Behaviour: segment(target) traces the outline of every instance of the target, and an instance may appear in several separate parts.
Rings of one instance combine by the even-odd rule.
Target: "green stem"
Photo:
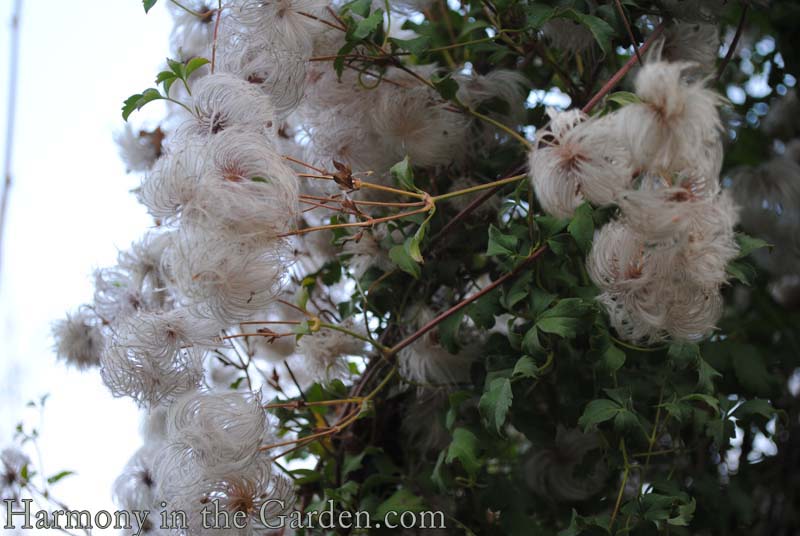
[[[201,13],[191,9],[182,4],[176,0],[169,0],[176,6],[188,13],[199,18],[203,19],[207,17],[209,13]]]
[[[322,322],[320,324],[320,328],[325,328],[344,333],[362,341],[369,343],[382,352],[385,353],[390,349],[388,347],[370,339],[370,338],[366,336],[338,325]]]
[[[511,128],[488,116],[480,113],[471,108],[464,106],[464,110],[471,115],[477,118],[489,123],[510,135],[524,145],[527,150],[531,150],[533,147],[529,141]]]
[[[467,188],[447,193],[430,198],[435,202],[479,191],[520,181],[525,178],[528,174],[521,174],[488,183],[482,184]]]

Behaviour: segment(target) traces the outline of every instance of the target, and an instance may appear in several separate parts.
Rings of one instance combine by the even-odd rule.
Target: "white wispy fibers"
[[[367,347],[365,342],[347,333],[327,328],[323,328],[313,333],[303,336],[297,343],[297,352],[304,357],[304,364],[308,374],[319,381],[329,381],[336,378],[344,377],[348,372],[346,356],[363,356]],[[340,327],[366,337],[364,327],[355,319],[349,318],[339,323]]]
[[[202,352],[192,347],[177,350],[174,354],[166,355],[162,352],[156,355],[152,355],[133,347],[112,342],[101,357],[101,378],[115,397],[127,396],[134,399],[140,406],[152,407],[169,402],[179,395],[194,390],[199,386],[203,376]]]
[[[234,126],[245,127],[272,137],[276,126],[276,114],[270,98],[256,85],[228,73],[216,73],[202,78],[193,84],[191,108],[193,115],[178,127],[177,138],[185,138],[195,136],[207,138]]]
[[[760,249],[753,253],[755,260],[763,267],[775,275],[787,275],[800,273],[800,211],[800,164],[785,157],[776,157],[757,167],[740,167],[731,173],[731,188],[736,201],[741,207],[741,220],[743,228],[750,234],[762,238],[774,246],[773,250]]]
[[[690,63],[672,63],[661,61],[648,61],[637,74],[635,83],[636,93],[642,102],[630,104],[607,117],[629,149],[636,170],[656,172],[681,172],[690,169],[698,176],[714,182],[718,181],[723,157],[721,136],[722,126],[718,111],[722,98],[719,94],[706,87],[706,80],[690,80],[683,75],[694,65]]]
[[[349,238],[342,246],[340,255],[353,276],[357,279],[361,278],[369,268],[374,266],[383,271],[388,271],[395,267],[389,256],[388,251],[381,243],[385,240],[389,232],[386,226],[380,225],[369,230],[365,230]]]
[[[106,323],[112,323],[117,319],[134,313],[141,309],[152,309],[152,296],[143,295],[140,287],[128,271],[118,267],[108,267],[95,270],[95,276],[94,309],[101,320]]]
[[[135,452],[113,484],[113,496],[115,504],[120,508],[128,511],[139,510],[148,510],[154,513],[157,509],[158,498],[156,494],[157,485],[154,467],[161,447],[160,443],[147,443]],[[144,535],[150,532],[143,531]]]
[[[453,384],[467,381],[469,377],[470,365],[476,356],[475,350],[476,344],[469,344],[454,354],[441,345],[438,330],[431,330],[398,353],[398,362],[400,374],[404,379],[422,386],[431,385]],[[420,304],[412,308],[408,318],[413,320],[413,325],[417,330],[436,316],[434,311],[428,307]]]
[[[661,0],[663,5],[671,14],[679,19],[689,21],[705,21],[709,22],[716,21],[728,7],[734,4],[733,0]]]
[[[30,458],[17,447],[6,447],[0,454],[0,498],[15,501],[19,499],[21,487],[26,481],[22,474],[22,470],[31,463]]]
[[[800,133],[800,102],[796,89],[792,88],[784,96],[777,96],[772,99],[769,104],[769,110],[766,116],[762,119],[761,127],[769,136],[785,140],[795,137]]]
[[[56,345],[55,348],[57,357],[80,369],[85,369],[99,365],[100,359],[105,343],[105,339],[101,327],[101,321],[88,306],[83,306],[72,314],[67,314],[66,318],[54,323],[52,330]]]
[[[297,177],[262,135],[246,130],[233,127],[215,136],[206,148],[204,169],[199,179],[193,197],[183,206],[181,218],[183,223],[220,231],[230,231],[235,237],[269,238],[285,232],[294,227],[299,210]]]
[[[329,4],[323,0],[235,0],[231,5],[231,16],[235,22],[241,26],[243,30],[250,34],[260,35],[271,41],[295,48],[312,49],[314,36],[321,32],[325,25],[317,19],[329,20],[333,18],[327,13],[326,8]]]
[[[205,145],[194,139],[184,140],[179,144],[172,144],[164,156],[158,160],[151,170],[146,174],[136,193],[138,201],[147,208],[149,213],[161,223],[171,223],[178,218],[182,210],[193,198],[195,194],[204,163]]]
[[[165,255],[165,263],[169,276],[169,281],[179,293],[181,301],[191,309],[196,316],[215,319],[222,325],[232,325],[264,310],[280,293],[288,267],[286,261],[288,254],[284,249],[285,245],[279,241],[265,244],[239,240],[229,236],[211,233],[204,230],[181,228]]]
[[[113,335],[107,349],[101,356],[101,376],[114,395],[131,397],[143,406],[152,407],[171,400],[182,393],[193,390],[199,385],[203,375],[202,360],[204,350],[218,346],[220,342],[218,335],[220,328],[214,321],[196,318],[183,308],[162,312],[138,312],[121,319],[113,328]]]
[[[181,2],[166,2],[173,19],[173,27],[170,37],[171,48],[172,52],[183,60],[187,60],[195,57],[208,55],[212,44],[216,19],[218,15],[217,6],[215,0],[181,0]]]
[[[632,158],[626,147],[614,138],[612,123],[607,119],[589,119],[575,111],[563,112],[551,111],[551,128],[537,135],[537,141],[529,156],[529,172],[537,198],[546,212],[557,217],[569,217],[585,199],[597,205],[605,205],[613,202],[616,194],[630,185],[633,178]]]
[[[720,286],[726,281],[725,266],[737,252],[732,231],[721,230],[731,236],[703,236],[696,228],[689,231],[685,240],[667,240],[652,243],[621,221],[612,221],[595,234],[593,245],[587,261],[587,270],[592,280],[602,292],[597,299],[607,309],[611,324],[623,339],[635,342],[655,342],[670,337],[682,340],[699,340],[713,330],[722,312]]]
[[[716,24],[675,22],[665,30],[662,52],[663,59],[670,62],[686,62],[698,64],[700,72],[710,74],[715,67],[716,62],[719,58],[720,43],[719,28]]]
[[[114,139],[118,147],[119,152],[128,172],[142,172],[151,169],[158,158],[162,155],[165,134],[159,127],[152,131],[142,130],[136,132],[130,124],[126,124],[124,128],[115,134]]]
[[[311,51],[301,47],[292,47],[289,43],[281,42],[275,43],[258,34],[234,34],[230,40],[220,42],[218,72],[230,73],[256,86],[269,96],[278,119],[285,119],[301,102],[305,88],[306,76],[306,67]]]
[[[566,429],[559,425],[557,429],[554,443],[547,447],[534,449],[524,466],[525,480],[528,485],[537,495],[562,502],[571,502],[584,501],[601,490],[608,474],[600,458],[584,470],[585,463],[589,454],[602,449],[602,442],[597,433],[585,433],[577,429]]]
[[[588,27],[575,20],[567,18],[561,17],[551,19],[544,24],[542,28],[542,34],[549,45],[555,48],[572,55],[589,50],[595,44],[595,39]]]
[[[165,447],[161,450],[155,470],[160,495],[170,498],[171,507],[188,512],[191,534],[204,534],[208,531],[202,527],[200,510],[214,500],[219,501],[220,507],[231,513],[242,511],[248,514],[249,525],[257,529],[262,507],[269,499],[283,500],[289,506],[292,502],[292,489],[285,480],[272,474],[272,464],[269,453],[260,450],[263,444],[273,439],[260,397],[251,394],[195,392],[180,398],[170,407],[167,418],[168,430]],[[266,511],[271,515],[279,513]]]

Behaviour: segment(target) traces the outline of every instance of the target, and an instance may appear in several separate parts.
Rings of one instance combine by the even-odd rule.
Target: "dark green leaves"
[[[517,237],[511,234],[505,234],[493,225],[489,225],[489,239],[486,253],[488,256],[505,255],[514,255],[516,252],[516,248],[518,241]]]
[[[142,2],[144,9],[145,13],[148,13],[157,2],[157,0],[142,0]]]
[[[441,77],[434,75],[431,80],[436,90],[441,96],[444,99],[448,101],[452,100],[457,94],[459,87],[458,83],[450,76]]]
[[[359,22],[358,22],[351,36],[356,40],[361,40],[365,38],[375,31],[383,22],[383,12],[380,8]]]
[[[590,250],[594,232],[593,212],[591,207],[588,203],[584,203],[578,207],[567,229],[570,234],[575,240],[581,250],[586,254]]]
[[[500,435],[502,425],[505,423],[506,417],[512,404],[513,396],[510,379],[506,378],[496,378],[491,381],[479,402],[479,409],[482,416],[488,427]]]
[[[150,88],[139,94],[135,94],[126,99],[122,108],[122,116],[125,121],[127,121],[129,116],[135,111],[139,110],[150,102],[166,98],[155,88]]]
[[[464,469],[474,481],[481,466],[478,456],[478,440],[474,433],[464,428],[458,427],[453,432],[453,437],[445,458],[445,462],[450,464],[457,460],[459,461]]]
[[[403,160],[393,165],[390,169],[391,173],[398,185],[399,185],[406,189],[413,191],[417,190],[417,189],[414,183],[414,176],[408,155]]]

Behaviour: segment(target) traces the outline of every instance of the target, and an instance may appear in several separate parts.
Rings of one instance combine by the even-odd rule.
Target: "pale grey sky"
[[[124,98],[151,85],[166,55],[170,21],[162,5],[145,16],[139,0],[23,0],[21,54],[14,169],[0,280],[0,448],[9,442],[19,419],[35,426],[38,414],[24,408],[26,402],[50,392],[42,430],[42,455],[47,476],[65,468],[79,473],[59,483],[53,493],[71,507],[94,510],[112,508],[110,485],[138,444],[138,412],[130,400],[113,400],[101,382],[98,371],[81,374],[55,361],[49,324],[92,297],[91,271],[96,267],[114,264],[118,248],[125,248],[152,223],[129,191],[140,178],[126,175],[111,134],[122,125],[119,109]],[[0,0],[0,147],[4,143],[10,19],[13,0]],[[132,120],[156,119],[160,112],[157,106]]]

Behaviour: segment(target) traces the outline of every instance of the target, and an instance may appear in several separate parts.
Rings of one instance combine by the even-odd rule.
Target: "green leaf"
[[[371,0],[355,0],[349,3],[348,3],[343,6],[342,13],[349,11],[358,15],[362,17],[367,17],[371,6],[372,2]]]
[[[534,359],[529,356],[524,356],[518,359],[513,370],[512,377],[521,377],[534,378],[538,377],[539,368]]]
[[[538,321],[535,327],[544,332],[554,334],[569,339],[575,338],[577,334],[577,330],[579,326],[579,322],[577,318],[557,317],[552,318],[545,318]]]
[[[483,296],[471,304],[466,309],[466,314],[474,321],[476,325],[484,329],[489,329],[493,327],[495,323],[495,315],[501,313],[500,300],[500,292],[496,290]]]
[[[453,438],[451,443],[448,448],[445,462],[449,464],[457,460],[474,481],[481,466],[477,453],[478,447],[478,439],[472,432],[464,428],[460,427],[453,430]]]
[[[302,485],[309,484],[320,481],[323,477],[323,473],[309,469],[297,469],[291,472],[294,477],[294,485]]]
[[[195,57],[188,61],[185,68],[185,78],[189,77],[198,69],[205,65],[211,63],[208,59],[201,57]]]
[[[488,234],[489,234],[489,238],[486,255],[490,256],[503,255],[513,255],[516,251],[516,246],[518,242],[518,238],[514,235],[510,234],[505,234],[493,225],[490,224]]]
[[[390,42],[394,44],[399,48],[407,51],[418,57],[424,55],[430,46],[430,38],[427,36],[421,36],[411,39],[404,39],[390,38]]]
[[[715,377],[719,377],[723,376],[701,357],[698,357],[698,386],[707,392],[713,392],[714,388],[713,381]]]
[[[396,245],[390,249],[389,254],[390,259],[402,270],[417,279],[421,276],[421,269],[419,265],[409,254],[404,245]]]
[[[539,337],[539,329],[534,325],[526,333],[521,342],[521,348],[527,353],[536,355],[546,352]]]
[[[367,17],[359,21],[352,35],[355,40],[362,40],[375,31],[383,22],[383,11],[379,8]]]
[[[122,108],[122,118],[126,121],[132,112],[140,109],[148,103],[157,100],[164,98],[158,90],[154,88],[149,88],[142,93],[133,95],[127,99],[125,101]]]
[[[157,0],[142,0],[142,2],[144,9],[145,13],[148,13],[157,2]]]
[[[759,415],[768,420],[773,418],[777,412],[772,406],[769,401],[761,399],[752,399],[741,404],[734,410],[733,415],[738,418],[744,418],[753,415]]]
[[[697,362],[700,357],[700,351],[698,346],[693,343],[672,343],[669,348],[668,355],[673,364],[680,369],[682,369]]]
[[[47,479],[48,484],[54,484],[66,477],[75,474],[73,471],[62,471],[48,478]]]
[[[492,380],[487,391],[481,397],[479,403],[479,410],[482,416],[489,427],[499,434],[501,433],[501,428],[505,422],[508,412],[511,407],[513,398],[513,394],[509,378],[497,378]]]
[[[567,228],[568,231],[575,240],[580,249],[585,253],[590,250],[594,233],[594,229],[593,212],[591,207],[588,203],[584,203],[577,208],[573,217]]]
[[[531,3],[526,6],[527,16],[527,22],[530,27],[534,29],[540,29],[543,25],[557,14],[557,8],[552,7],[540,4],[541,3]]]
[[[745,285],[750,286],[752,282],[756,277],[757,273],[754,267],[748,263],[743,261],[731,261],[726,268],[728,274]]]
[[[375,512],[375,517],[384,520],[389,512],[399,513],[400,512],[420,512],[425,511],[426,507],[422,497],[414,495],[411,491],[405,488],[401,488],[385,501],[378,506]]]
[[[618,403],[607,399],[596,399],[588,403],[582,415],[578,421],[578,425],[585,430],[591,426],[605,422],[616,417],[623,409]]]
[[[689,524],[692,520],[696,509],[696,502],[693,497],[688,503],[678,506],[678,512],[676,516],[668,519],[667,523],[674,526],[689,526]]]
[[[461,327],[463,319],[465,313],[463,309],[451,315],[440,323],[438,327],[440,338],[440,342],[445,349],[452,354],[456,354],[459,349],[458,339],[459,329]]]
[[[736,234],[736,240],[739,246],[739,253],[737,258],[742,258],[746,257],[756,250],[763,248],[771,248],[772,246],[767,242],[759,238],[753,237],[745,233],[740,232]]]
[[[622,107],[631,104],[642,103],[641,99],[634,93],[626,91],[620,91],[609,94],[606,98],[607,100],[616,104]]]
[[[408,155],[403,160],[393,165],[390,169],[391,174],[399,185],[404,188],[410,190],[416,190],[413,172]]]
[[[606,369],[612,372],[616,372],[625,364],[626,358],[626,353],[611,343],[603,354],[603,363]]]
[[[345,478],[348,474],[361,468],[363,459],[367,452],[363,451],[356,455],[346,454],[342,466],[342,478]]]
[[[594,37],[604,54],[608,54],[611,49],[611,41],[615,33],[612,27],[605,21],[595,16],[582,13],[572,9],[570,9],[563,12],[563,16],[574,20],[587,27]]]
[[[749,391],[757,395],[766,397],[771,394],[772,377],[766,368],[764,360],[757,348],[751,345],[732,345],[731,349],[733,369],[739,383]]]
[[[450,76],[441,77],[434,75],[431,80],[435,88],[442,98],[448,101],[452,100],[457,94],[459,87],[458,83]]]

